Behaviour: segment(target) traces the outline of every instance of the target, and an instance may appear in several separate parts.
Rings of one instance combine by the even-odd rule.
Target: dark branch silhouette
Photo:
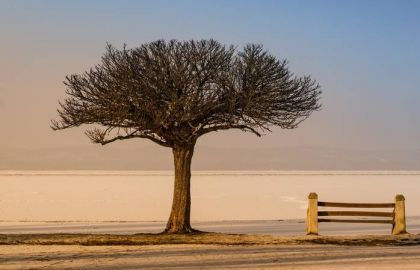
[[[119,50],[109,44],[100,64],[80,75],[74,74],[66,77],[65,81],[67,97],[58,110],[59,120],[52,120],[52,128],[56,130],[79,126],[83,124],[93,124],[97,127],[85,132],[92,142],[104,145],[115,141],[136,138],[146,138],[160,145],[173,148],[175,162],[175,180],[174,199],[171,214],[166,231],[176,233],[192,231],[190,224],[190,166],[196,140],[202,135],[219,130],[237,129],[260,136],[274,126],[289,129],[295,128],[314,111],[319,109],[320,86],[308,76],[300,77],[295,76],[289,71],[286,60],[280,60],[265,51],[261,45],[249,44],[239,51],[232,46],[227,47],[214,40],[188,41],[183,42],[172,40],[168,42],[158,40],[133,49],[124,48]]]

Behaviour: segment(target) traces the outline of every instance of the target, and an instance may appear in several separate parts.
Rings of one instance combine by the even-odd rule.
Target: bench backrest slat
[[[353,208],[393,208],[395,207],[395,203],[348,203],[328,202],[318,202],[318,206],[327,207],[334,207]]]

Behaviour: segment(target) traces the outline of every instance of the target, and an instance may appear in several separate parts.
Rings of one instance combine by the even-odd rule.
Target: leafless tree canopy
[[[60,106],[58,121],[53,120],[52,125],[53,129],[63,129],[84,124],[97,124],[86,133],[93,142],[105,144],[118,140],[133,138],[146,138],[161,145],[174,148],[194,145],[198,137],[213,131],[235,129],[251,132],[259,136],[273,126],[290,129],[295,127],[315,110],[319,109],[320,86],[308,76],[296,77],[289,71],[286,60],[280,60],[263,49],[261,45],[249,44],[239,51],[232,46],[227,47],[214,40],[188,41],[170,41],[158,40],[133,49],[124,48],[119,50],[109,44],[100,64],[84,73],[67,76],[65,81],[67,98]]]

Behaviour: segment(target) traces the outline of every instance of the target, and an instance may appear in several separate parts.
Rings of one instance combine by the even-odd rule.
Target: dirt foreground
[[[385,269],[420,270],[420,235],[393,236],[303,237],[282,237],[247,235],[231,235],[212,233],[191,235],[158,235],[154,234],[120,235],[47,234],[43,235],[0,235],[0,269],[114,269],[118,270],[133,269],[357,269]]]
[[[381,270],[395,269],[408,270],[420,269],[420,246],[406,246],[402,247],[388,246],[344,246],[322,245],[267,245],[245,246],[193,245],[165,245],[143,246],[102,246],[54,245],[43,246],[31,245],[12,245],[10,246],[0,246],[0,269],[4,270],[27,269],[113,269],[117,270],[140,269],[293,269],[297,270],[310,269],[345,269],[360,270],[364,269]]]
[[[420,234],[406,234],[397,236],[387,235],[367,235],[345,236],[281,236],[261,235],[239,234],[209,233],[203,232],[202,233],[186,234],[145,234],[123,235],[101,234],[0,234],[0,245],[17,245],[21,244],[30,245],[82,245],[86,246],[109,245],[160,245],[183,244],[199,244],[230,245],[281,245],[290,244],[294,245],[311,244],[354,245],[364,246],[385,245],[399,246],[420,245]]]

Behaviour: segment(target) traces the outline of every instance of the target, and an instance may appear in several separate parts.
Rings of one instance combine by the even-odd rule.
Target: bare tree
[[[133,49],[124,48],[119,50],[109,44],[100,64],[80,75],[75,74],[66,77],[65,84],[67,97],[58,110],[59,120],[52,120],[52,129],[58,130],[79,126],[83,124],[93,124],[97,126],[85,132],[92,142],[104,145],[115,141],[136,138],[146,138],[162,146],[173,148],[175,175],[172,209],[165,232],[170,233],[186,233],[193,232],[190,223],[190,194],[191,160],[198,137],[214,131],[233,129],[239,129],[259,136],[273,126],[289,129],[295,128],[314,111],[320,109],[319,98],[321,93],[319,85],[308,76],[296,77],[289,71],[286,60],[280,60],[265,51],[261,45],[249,44],[239,51],[233,46],[227,47],[214,40],[168,41],[158,40]]]

